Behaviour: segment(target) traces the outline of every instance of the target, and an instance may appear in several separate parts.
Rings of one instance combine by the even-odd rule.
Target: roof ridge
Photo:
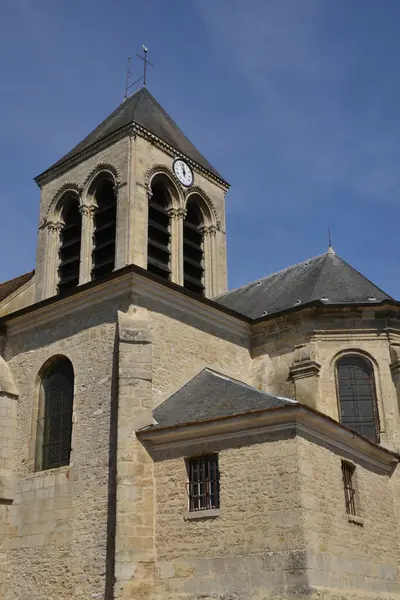
[[[265,280],[276,275],[283,273],[293,268],[300,266],[305,263],[308,263],[315,260],[327,255],[328,251],[319,255],[299,261],[298,263],[288,266],[282,269],[269,274],[262,277],[257,278],[250,282],[246,284],[230,290],[229,291],[214,297],[213,300],[216,300],[239,290],[250,286],[256,283],[256,282],[260,282]]]
[[[323,266],[320,270],[313,287],[309,295],[309,299],[307,299],[308,302],[310,298],[311,300],[315,291],[323,273],[323,267],[325,266],[326,262],[330,257],[333,258],[336,256],[336,253],[329,252],[329,250],[322,256],[325,256],[325,260],[323,264]]]
[[[209,373],[220,378],[228,380],[238,385],[257,392],[270,398],[279,398],[278,396],[269,393],[263,390],[261,390],[256,387],[233,377],[224,373],[216,371],[210,367],[204,367],[199,373],[192,378],[193,379],[201,374],[205,371],[211,372]],[[291,400],[285,398],[285,400]],[[191,381],[193,380],[188,380]]]
[[[362,273],[355,268],[349,263],[339,256],[339,255],[335,254],[335,256],[354,271],[363,278],[375,288],[383,294],[388,298],[394,300],[396,299],[383,290],[383,289],[378,286]]]

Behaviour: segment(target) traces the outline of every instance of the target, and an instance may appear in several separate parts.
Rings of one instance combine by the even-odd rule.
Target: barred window
[[[220,476],[218,464],[218,454],[212,454],[199,457],[192,458],[187,461],[188,475],[188,480],[189,510],[193,512],[210,509],[218,509],[220,505]]]
[[[68,465],[70,461],[72,425],[74,374],[71,362],[65,358],[60,358],[44,373],[41,384],[38,426],[38,448],[36,469],[43,470]]]
[[[342,461],[342,473],[344,490],[346,511],[350,515],[356,515],[356,496],[354,479],[355,471],[355,466],[347,461]]]
[[[379,422],[373,371],[371,363],[362,357],[355,355],[346,355],[337,362],[336,376],[337,378],[337,390],[340,409],[340,421],[344,425],[375,442],[379,443]]]

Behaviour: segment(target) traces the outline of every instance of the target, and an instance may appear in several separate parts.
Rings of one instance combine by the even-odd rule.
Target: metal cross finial
[[[144,53],[144,57],[141,56],[137,54],[138,57],[144,61],[144,70],[143,81],[143,85],[146,86],[146,72],[147,64],[151,65],[149,66],[155,66],[147,60],[147,55],[148,49],[146,46],[142,44],[142,46]]]
[[[144,61],[144,75],[132,83],[133,84],[128,85],[131,76],[130,65],[130,57],[128,57],[128,63],[126,79],[126,84],[125,89],[124,100],[126,100],[128,92],[130,88],[138,83],[138,82],[143,81],[143,85],[146,86],[147,65],[154,66],[151,62],[147,60],[147,55],[148,49],[144,44],[142,46],[144,53],[144,57],[137,54],[138,57]]]

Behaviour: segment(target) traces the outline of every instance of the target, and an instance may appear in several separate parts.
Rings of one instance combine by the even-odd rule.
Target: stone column
[[[397,395],[397,399],[400,411],[400,344],[390,343],[390,353],[391,359],[390,368],[392,377],[395,387]]]
[[[295,389],[295,399],[300,402],[316,409],[318,408],[319,398],[319,374],[321,366],[313,358],[313,348],[311,344],[303,344],[295,347],[295,355],[293,364],[290,370],[290,375],[294,383]]]
[[[94,219],[94,214],[96,210],[96,206],[92,205],[81,205],[79,209],[82,217],[82,228],[81,243],[80,258],[79,281],[79,286],[91,280],[92,256],[93,237]]]
[[[0,503],[11,502],[14,498],[14,484],[13,477],[14,455],[14,441],[16,428],[18,391],[16,387],[9,367],[4,358],[0,356],[0,436],[1,458],[2,456],[0,471]]]
[[[118,312],[118,399],[116,477],[116,526],[115,549],[115,575],[114,596],[116,600],[122,600],[134,598],[148,598],[152,592],[155,556],[154,543],[154,468],[152,459],[137,439],[135,433],[140,428],[152,424],[152,341],[147,310],[131,306],[127,313]]]
[[[171,242],[170,246],[171,258],[171,281],[183,286],[184,282],[183,261],[183,224],[186,213],[186,209],[171,207],[167,210],[170,217]]]
[[[44,298],[48,298],[57,294],[58,272],[57,273],[59,258],[58,254],[60,243],[60,234],[63,224],[61,221],[49,221],[46,223],[47,233],[45,271],[45,282],[44,287],[45,291]]]
[[[201,230],[203,237],[204,265],[204,276],[205,296],[208,298],[212,298],[217,285],[216,279],[215,259],[216,249],[216,230],[215,226],[203,226]]]

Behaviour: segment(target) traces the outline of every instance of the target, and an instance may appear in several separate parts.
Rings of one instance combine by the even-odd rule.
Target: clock
[[[173,170],[180,183],[186,187],[192,186],[194,178],[192,170],[188,164],[184,160],[180,159],[176,159],[173,164]]]

